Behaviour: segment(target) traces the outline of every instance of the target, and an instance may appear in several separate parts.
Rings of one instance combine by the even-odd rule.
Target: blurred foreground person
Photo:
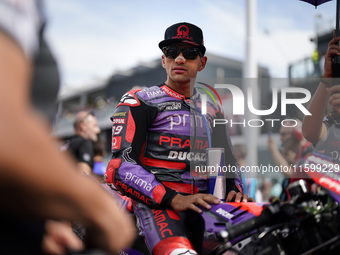
[[[32,91],[41,93],[32,98],[43,98],[35,105],[46,106],[42,108],[45,114],[51,113],[49,105],[55,100],[56,95],[48,95],[42,92],[44,90],[57,92],[59,83],[56,65],[42,37],[42,30],[44,26],[44,19],[41,13],[41,3],[37,1],[20,1],[0,0],[0,131],[0,254],[66,254],[67,250],[78,250],[83,248],[81,243],[64,223],[52,220],[78,221],[85,225],[88,230],[87,240],[88,248],[99,248],[111,252],[116,252],[129,244],[134,237],[134,227],[128,216],[119,211],[111,197],[97,183],[74,170],[75,166],[72,161],[61,153],[51,135],[50,126],[40,113],[36,113],[31,100],[31,80],[34,72],[33,82],[35,88],[42,88]]]
[[[311,143],[306,140],[303,136],[302,131],[302,122],[298,118],[293,121],[287,122],[287,126],[282,126],[280,130],[280,136],[282,151],[280,151],[272,136],[269,134],[268,141],[268,148],[273,158],[276,165],[281,167],[282,171],[281,172],[284,176],[282,184],[282,192],[280,196],[281,201],[285,201],[289,199],[286,189],[291,181],[294,179],[295,181],[296,174],[294,170],[294,166],[304,157],[309,153],[313,151],[313,147]]]
[[[268,140],[268,148],[273,158],[276,165],[284,167],[284,166],[288,169],[293,169],[291,166],[296,164],[299,160],[307,154],[312,151],[312,144],[306,140],[303,136],[302,131],[302,122],[298,118],[293,121],[287,122],[287,126],[282,126],[280,130],[281,152],[279,149],[271,135],[269,135]],[[291,177],[294,173],[293,171],[289,172],[285,171],[281,172],[287,177]]]
[[[92,173],[94,165],[94,152],[93,143],[96,142],[101,131],[98,125],[97,119],[91,112],[85,111],[80,111],[75,115],[74,125],[75,135],[67,141],[65,146],[69,152],[73,155],[77,162],[78,170],[85,173],[89,175]]]

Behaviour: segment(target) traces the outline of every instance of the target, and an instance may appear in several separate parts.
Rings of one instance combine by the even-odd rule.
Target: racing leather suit
[[[106,181],[110,187],[119,191],[134,201],[134,213],[139,219],[139,223],[146,240],[149,250],[155,252],[157,244],[168,237],[183,236],[177,228],[181,228],[181,223],[177,226],[170,220],[179,220],[178,214],[170,209],[171,200],[177,193],[186,194],[207,193],[207,180],[205,175],[196,169],[206,164],[205,151],[207,147],[225,147],[225,159],[226,165],[237,166],[236,160],[233,153],[226,125],[219,125],[213,126],[213,119],[225,119],[221,109],[212,101],[207,100],[207,115],[201,115],[201,96],[195,88],[192,98],[188,98],[174,91],[164,84],[140,90],[134,90],[129,92],[122,97],[111,119],[113,123],[112,132],[112,158],[109,162],[105,176]],[[229,173],[227,180],[227,193],[232,190],[242,193],[242,182],[236,173]],[[150,217],[154,223],[153,227],[144,225],[150,222]],[[151,233],[149,237],[147,232],[153,232],[152,227],[156,228],[155,233]],[[160,228],[159,216],[162,218],[162,227]],[[173,240],[172,243],[185,241]],[[173,229],[167,229],[172,225]],[[162,248],[163,255],[165,250]]]

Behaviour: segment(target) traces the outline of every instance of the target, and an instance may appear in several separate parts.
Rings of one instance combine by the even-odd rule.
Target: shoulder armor
[[[142,90],[140,89],[135,89],[137,90],[132,90],[123,95],[118,104],[117,107],[124,105],[131,106],[139,106],[140,104],[140,102],[136,95],[137,92]]]

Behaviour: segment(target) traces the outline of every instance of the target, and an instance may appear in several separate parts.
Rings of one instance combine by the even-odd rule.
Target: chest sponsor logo
[[[169,120],[170,120],[170,130],[173,130],[175,126],[184,127],[190,124],[191,128],[192,127],[201,128],[205,128],[204,123],[202,116],[191,114],[174,114],[166,118]],[[208,121],[209,129],[211,124],[210,122],[209,122]]]
[[[149,98],[157,97],[158,96],[167,94],[165,92],[160,90],[155,90],[157,91],[150,91],[146,92],[146,94],[148,97]]]
[[[188,161],[194,161],[205,162],[206,160],[206,153],[192,152],[174,151],[170,151],[168,155],[168,159],[172,160],[177,159],[175,160]]]
[[[189,117],[189,114],[179,115],[181,114],[175,114],[167,118],[168,119],[170,120],[170,129],[173,130],[174,126],[183,126],[183,128],[186,124],[186,118]]]
[[[163,111],[167,110],[165,111],[180,110],[182,108],[182,104],[179,102],[163,102],[165,103],[161,103],[158,105],[158,109],[162,111]]]
[[[195,143],[193,147],[190,139],[183,139],[175,137],[164,136],[160,136],[159,143],[159,145],[162,145],[168,147],[188,148],[193,149],[191,148],[204,150],[204,149],[208,148],[208,141],[203,141],[198,139],[194,141],[196,142]]]

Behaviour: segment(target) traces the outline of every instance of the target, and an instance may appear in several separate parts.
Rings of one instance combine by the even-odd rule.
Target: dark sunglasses
[[[202,55],[199,49],[197,48],[190,47],[182,48],[182,49],[178,47],[172,46],[164,46],[162,50],[163,54],[168,58],[170,58],[174,59],[182,52],[184,58],[190,60],[195,60],[198,54],[202,57]]]

